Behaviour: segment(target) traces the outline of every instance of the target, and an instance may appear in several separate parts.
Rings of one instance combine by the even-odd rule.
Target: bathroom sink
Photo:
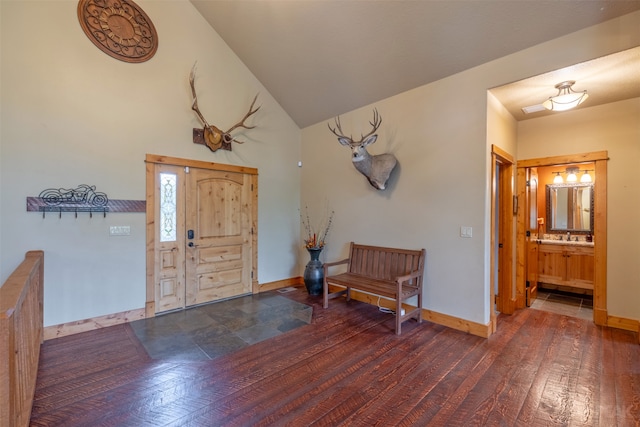
[[[540,244],[562,245],[579,246],[593,247],[595,242],[579,241],[554,240],[540,239],[536,239],[536,242]]]

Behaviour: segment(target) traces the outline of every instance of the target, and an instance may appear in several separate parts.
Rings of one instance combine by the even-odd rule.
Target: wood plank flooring
[[[128,325],[121,325],[48,341],[43,344],[31,425],[36,426],[347,426],[640,426],[640,346],[635,333],[596,326],[590,321],[528,308],[499,318],[498,332],[487,340],[427,322],[419,325],[412,320],[404,324],[401,337],[394,335],[394,316],[379,312],[376,307],[355,301],[334,300],[326,310],[322,308],[321,297],[311,297],[302,289],[284,295],[314,308],[311,324],[213,360],[203,361],[151,360]]]

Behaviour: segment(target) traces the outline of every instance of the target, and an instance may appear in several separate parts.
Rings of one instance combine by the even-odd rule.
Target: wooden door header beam
[[[519,160],[517,162],[517,168],[523,168],[547,166],[560,165],[571,163],[590,162],[600,160],[609,160],[607,151],[600,151],[594,152],[567,155],[551,157],[531,159]]]
[[[151,154],[146,154],[145,162],[148,163],[165,164],[179,166],[222,171],[242,173],[252,175],[258,175],[258,170],[255,168],[218,163],[194,160],[185,159],[159,155]]]

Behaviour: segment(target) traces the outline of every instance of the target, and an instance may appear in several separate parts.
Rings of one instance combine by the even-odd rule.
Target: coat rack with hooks
[[[42,212],[44,219],[47,212],[57,212],[60,218],[63,212],[70,212],[74,213],[77,219],[78,212],[88,212],[91,219],[94,213],[102,213],[103,217],[106,217],[107,212],[146,212],[146,202],[143,200],[110,200],[105,193],[96,191],[96,186],[82,184],[73,189],[59,188],[52,188],[44,190],[40,193],[38,197],[27,197],[27,211],[31,211]]]

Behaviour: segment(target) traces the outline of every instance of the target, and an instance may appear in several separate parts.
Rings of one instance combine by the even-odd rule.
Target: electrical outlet
[[[110,226],[109,232],[110,236],[125,236],[130,235],[130,226]]]
[[[401,308],[401,315],[405,315],[405,309],[403,308]]]
[[[471,238],[472,236],[472,227],[466,226],[462,226],[460,229],[460,237],[467,238]]]

